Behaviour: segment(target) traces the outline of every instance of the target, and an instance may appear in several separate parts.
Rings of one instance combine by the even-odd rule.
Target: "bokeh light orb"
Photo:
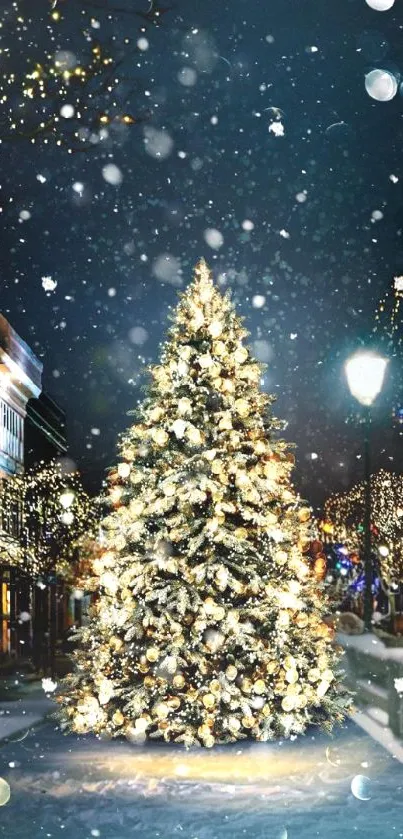
[[[11,791],[8,782],[4,779],[0,777],[0,806],[6,805],[10,799],[11,795]]]
[[[395,0],[366,0],[367,5],[372,9],[376,11],[385,11],[389,10],[393,7]]]
[[[375,69],[366,74],[365,79],[365,88],[370,97],[378,101],[386,102],[394,98],[398,89],[398,83],[394,75],[388,71],[379,69]]]
[[[371,783],[370,779],[366,776],[362,775],[356,775],[351,782],[351,791],[354,797],[362,801],[366,801],[370,800],[371,796]]]

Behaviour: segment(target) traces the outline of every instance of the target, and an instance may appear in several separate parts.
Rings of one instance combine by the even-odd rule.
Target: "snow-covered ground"
[[[92,737],[63,736],[50,721],[18,742],[5,744],[0,749],[1,775],[10,785],[11,799],[0,811],[0,835],[12,839],[59,837],[66,839],[156,839],[173,839],[181,836],[185,839],[309,839],[316,837],[323,839],[393,839],[403,835],[403,765],[351,721],[331,738],[313,731],[305,738],[272,744],[248,744],[187,752],[177,748],[155,745],[138,748],[121,741],[99,741]],[[362,786],[369,800],[359,800],[351,793],[351,782],[359,774],[371,779]]]

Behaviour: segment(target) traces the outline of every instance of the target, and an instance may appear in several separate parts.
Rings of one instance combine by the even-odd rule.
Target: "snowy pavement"
[[[43,718],[49,713],[54,711],[54,702],[46,696],[39,681],[34,684],[29,686],[24,686],[24,692],[19,699],[12,701],[0,701],[0,741],[6,738],[13,737],[19,732],[29,727],[32,727],[42,722]]]
[[[293,742],[269,744],[236,744],[211,750],[185,751],[179,748],[154,744],[139,748],[122,741],[97,740],[93,737],[64,736],[50,720],[14,742],[0,743],[0,776],[9,783],[11,794],[9,802],[0,809],[0,836],[9,839],[38,839],[61,836],[65,839],[156,839],[245,839],[311,839],[316,836],[325,839],[395,839],[403,834],[403,765],[351,721],[332,738],[314,732]],[[359,800],[351,794],[351,780],[359,774],[369,777],[369,800]]]

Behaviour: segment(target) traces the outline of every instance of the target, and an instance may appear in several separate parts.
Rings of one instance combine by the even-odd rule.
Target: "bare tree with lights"
[[[99,579],[99,594],[89,624],[79,631],[74,670],[59,697],[64,728],[79,732],[103,732],[137,742],[150,737],[205,747],[249,737],[262,740],[304,732],[308,725],[317,724],[329,731],[335,722],[342,722],[351,698],[338,681],[338,653],[332,643],[332,632],[322,619],[327,605],[302,553],[310,543],[307,533],[310,512],[298,499],[289,480],[294,458],[285,442],[273,434],[282,426],[270,414],[273,398],[259,390],[262,369],[243,342],[247,334],[229,298],[216,290],[205,262],[198,263],[193,282],[181,297],[159,364],[151,368],[152,382],[149,395],[120,445],[121,461],[110,477],[110,496],[113,509],[104,522],[105,545],[93,568]]]
[[[0,100],[2,107],[0,122],[0,142],[23,141],[46,144],[54,143],[72,153],[92,150],[112,133],[119,135],[127,129],[149,118],[150,112],[139,105],[144,93],[144,82],[132,72],[149,43],[144,34],[150,26],[160,26],[171,7],[162,7],[152,1],[145,13],[129,0],[114,4],[101,0],[94,2],[83,0],[38,0],[34,8],[31,0],[18,0],[6,5],[0,15],[1,40],[8,45],[2,52],[2,78],[0,82]],[[136,26],[126,27],[120,41],[116,35],[116,22],[130,18],[141,23],[140,30]]]

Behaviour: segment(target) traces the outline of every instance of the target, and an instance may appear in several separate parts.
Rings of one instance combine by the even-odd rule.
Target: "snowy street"
[[[0,811],[0,835],[12,839],[59,837],[66,839],[129,839],[150,839],[182,836],[188,839],[240,839],[246,835],[252,839],[296,839],[355,837],[362,839],[389,839],[403,835],[403,766],[352,722],[332,738],[317,733],[293,742],[270,744],[234,745],[190,752],[159,745],[136,748],[123,741],[99,741],[92,737],[64,736],[48,721],[26,736],[15,734],[16,742],[1,744],[1,775],[10,785],[11,799]],[[351,781],[358,774],[371,779],[362,785],[356,783],[356,791],[370,800],[360,800],[351,794]]]

